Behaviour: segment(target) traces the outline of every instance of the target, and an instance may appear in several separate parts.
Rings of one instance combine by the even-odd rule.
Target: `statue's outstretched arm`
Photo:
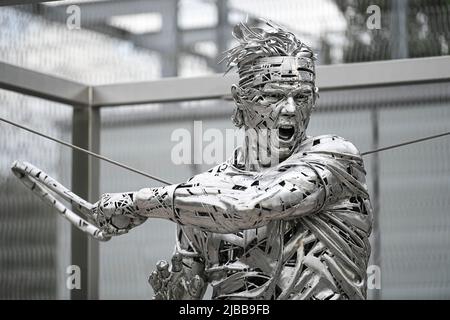
[[[270,220],[287,218],[315,212],[321,208],[326,200],[327,184],[337,185],[331,172],[325,169],[314,168],[300,161],[294,164],[283,164],[263,174],[256,176],[245,176],[239,177],[239,184],[228,183],[212,177],[199,182],[180,184],[171,194],[167,187],[142,189],[135,194],[135,205],[140,215],[148,217],[155,217],[169,219],[182,225],[195,226],[209,231],[223,233],[237,232],[241,230],[255,228],[265,225]]]
[[[364,179],[364,171],[361,158],[356,152],[346,152],[348,148],[344,148],[344,152],[323,150],[314,151],[304,154],[297,154],[282,163],[259,174],[252,175],[245,172],[232,178],[210,172],[199,175],[187,183],[157,188],[146,188],[134,193],[109,195],[99,202],[99,212],[104,216],[124,222],[122,227],[135,226],[129,221],[136,221],[138,225],[145,218],[161,218],[170,220],[181,225],[197,227],[207,231],[222,233],[231,233],[263,226],[269,221],[279,219],[290,219],[320,211],[325,205],[335,202],[347,187],[352,193],[365,195],[366,191],[358,187],[360,178]]]

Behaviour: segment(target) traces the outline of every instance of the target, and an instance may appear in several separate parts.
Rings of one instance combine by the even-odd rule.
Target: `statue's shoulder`
[[[226,175],[237,170],[233,167],[231,159],[226,161],[221,163],[211,168],[206,171],[199,173],[192,177],[187,180],[188,183],[194,183],[192,184],[208,181],[217,181],[214,179],[219,179],[219,180],[223,179]]]
[[[356,156],[360,157],[360,153],[353,143],[346,139],[342,137],[335,134],[327,134],[323,135],[306,137],[308,138],[300,144],[299,152],[306,152],[310,151],[319,152],[328,152],[344,154]]]

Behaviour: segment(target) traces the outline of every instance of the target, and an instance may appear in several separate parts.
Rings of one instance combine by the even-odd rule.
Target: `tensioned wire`
[[[110,163],[125,169],[136,173],[159,182],[169,185],[173,184],[172,183],[164,179],[147,173],[122,163],[85,149],[72,144],[62,140],[55,138],[21,125],[15,122],[0,117],[0,121],[2,121],[9,124],[37,135],[42,137],[53,141],[76,150],[83,152],[92,156]],[[450,131],[438,134],[424,137],[380,148],[360,153],[364,156],[379,152],[397,148],[404,146],[421,142],[445,136],[450,135]]]
[[[9,120],[3,119],[5,118],[0,117],[0,120],[7,123],[37,135],[53,141],[63,145],[71,148],[88,154],[97,158],[131,171],[144,176],[163,183],[169,185],[173,183],[171,183],[161,178],[151,175],[127,165],[98,154],[77,146],[61,140],[47,135],[21,125]]]

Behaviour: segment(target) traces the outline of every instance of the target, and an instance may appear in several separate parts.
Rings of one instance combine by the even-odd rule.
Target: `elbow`
[[[259,202],[253,201],[254,202],[240,203],[233,206],[232,213],[233,220],[235,221],[237,226],[241,229],[248,229],[257,228],[262,226],[267,223],[265,218],[269,215],[263,215],[262,208]]]
[[[249,203],[236,203],[238,204],[234,204],[232,208],[232,211],[238,214],[243,216],[247,215],[251,215],[255,210],[255,204]]]
[[[254,200],[250,200],[246,197],[245,199],[241,199],[232,205],[232,211],[238,214],[243,217],[252,218],[250,217],[254,216],[257,211],[260,211],[261,205],[260,207],[260,203],[261,202],[256,199]]]
[[[254,197],[244,193],[240,192],[239,194],[230,194],[232,195],[225,194],[221,194],[217,196],[219,200],[220,207],[222,212],[235,216],[239,216],[244,217],[251,216],[254,212],[259,207],[258,202]]]

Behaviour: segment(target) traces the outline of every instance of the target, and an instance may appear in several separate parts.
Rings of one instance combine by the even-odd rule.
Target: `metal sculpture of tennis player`
[[[167,219],[177,224],[176,248],[171,264],[161,260],[149,279],[155,293],[154,299],[202,299],[208,284],[212,286],[212,299],[366,299],[366,270],[370,253],[369,237],[372,225],[372,211],[366,184],[363,162],[359,152],[352,143],[336,135],[306,136],[306,129],[317,98],[314,57],[312,50],[287,30],[268,21],[263,28],[251,27],[243,23],[237,25],[232,32],[240,44],[226,52],[225,57],[230,68],[237,67],[240,82],[231,88],[236,107],[233,117],[235,125],[255,134],[248,134],[243,145],[237,149],[229,160],[183,183],[155,188],[145,188],[136,192],[104,194],[95,205],[80,205],[87,219],[77,223],[81,229],[91,227],[91,234],[101,239],[123,234],[152,218]],[[34,176],[40,178],[36,168],[15,166],[16,174],[35,169]],[[70,191],[65,190],[66,199],[80,203]],[[48,193],[43,189],[40,196],[48,198]],[[57,183],[48,183],[49,187],[58,188]]]

